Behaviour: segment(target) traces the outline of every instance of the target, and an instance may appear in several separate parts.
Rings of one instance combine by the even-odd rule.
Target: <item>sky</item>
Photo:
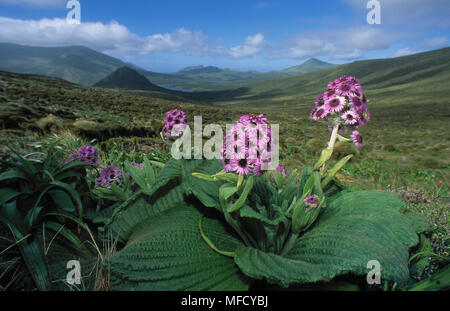
[[[335,64],[340,64],[360,60],[403,56],[449,46],[450,30],[450,0],[319,0],[314,1],[294,0],[164,0],[131,0],[127,1],[109,0],[0,0],[0,42],[5,42],[36,46],[60,46],[83,45],[155,72],[175,72],[187,66],[209,65],[236,70],[272,71],[298,65],[313,57]],[[69,23],[66,16],[75,7],[71,4],[78,1],[80,5],[80,24]],[[368,24],[368,17],[377,6],[379,2],[380,24]]]

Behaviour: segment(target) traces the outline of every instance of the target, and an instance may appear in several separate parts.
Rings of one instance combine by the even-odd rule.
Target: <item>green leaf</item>
[[[28,179],[21,170],[9,170],[1,174],[0,175],[0,182],[10,179],[15,179],[15,178],[24,180],[28,180]]]
[[[136,167],[135,167],[128,162],[125,162],[125,167],[130,174],[133,179],[138,185],[142,190],[145,193],[151,194],[151,187],[154,183],[154,179],[152,180],[147,180],[146,176],[147,178],[146,172]],[[150,170],[152,170],[151,166],[150,165]]]
[[[202,174],[209,175],[213,175],[220,171],[222,167],[219,161],[208,160],[204,160],[198,163],[193,170],[186,171],[183,177],[183,183],[186,189],[186,194],[192,194],[196,196],[200,201],[204,205],[208,207],[215,207],[216,209],[220,209],[219,198],[219,188],[223,182],[218,181],[214,182],[208,181],[194,177],[197,173]]]
[[[152,187],[150,193],[147,195],[151,195],[157,191],[157,190],[165,185],[171,180],[175,178],[181,177],[182,171],[181,164],[181,160],[179,160],[171,159],[164,167],[158,175],[155,180],[155,182]]]
[[[380,262],[382,269],[382,278],[402,284],[406,283],[409,277],[408,263],[409,249],[419,242],[418,236],[407,218],[402,213],[405,204],[395,194],[373,191],[359,191],[346,193],[332,201],[322,214],[315,226],[298,238],[296,244],[284,257],[274,254],[264,253],[256,249],[247,247],[236,250],[235,261],[242,271],[251,278],[262,279],[287,287],[294,284],[322,281],[328,281],[339,275],[350,273],[365,275],[369,272],[366,264],[373,259]]]
[[[338,172],[338,171],[342,169],[345,164],[354,156],[352,155],[348,155],[336,163],[336,164],[328,173],[328,174],[322,183],[322,187],[325,188],[328,184],[335,176]]]
[[[114,255],[109,261],[112,277],[113,290],[138,290],[142,291],[181,290],[247,290],[249,285],[234,263],[233,259],[219,254],[210,248],[200,235],[198,225],[201,215],[195,208],[183,204],[166,211],[157,217],[152,217],[137,226],[126,247]],[[218,249],[233,252],[241,243],[228,233],[219,221],[210,219],[203,219],[202,228],[204,232]]]
[[[253,187],[254,182],[254,178],[251,174],[245,182],[244,188],[238,200],[232,205],[228,208],[228,212],[231,213],[236,211],[240,209],[244,204],[250,192]]]
[[[238,192],[239,188],[234,184],[227,183],[227,184],[222,185],[219,189],[219,199],[221,203],[221,204],[225,205],[227,200],[236,193]]]
[[[121,239],[126,241],[130,236],[134,227],[141,222],[166,210],[172,207],[178,203],[184,201],[184,185],[172,185],[170,183],[165,187],[161,188],[157,196],[151,197],[141,196],[137,198],[129,205],[127,209],[117,214],[112,222],[109,226],[109,228],[114,236],[118,235]]]
[[[17,192],[14,190],[10,188],[1,188],[0,191],[0,207],[4,204],[13,199],[21,195],[22,194],[21,192]]]
[[[240,214],[240,217],[245,218],[250,218],[258,220],[265,224],[272,226],[276,226],[280,224],[285,218],[282,214],[279,214],[278,217],[272,220],[262,215],[247,205],[245,205],[239,210]]]
[[[450,265],[446,266],[434,274],[430,277],[415,284],[407,288],[408,291],[429,291],[450,290]]]
[[[334,149],[332,148],[327,148],[323,150],[322,149],[321,155],[319,159],[316,164],[315,163],[314,170],[315,170],[319,169],[322,165],[330,159],[333,153]]]
[[[56,222],[48,221],[46,222],[45,223],[45,227],[59,234],[69,241],[71,246],[76,250],[81,253],[83,253],[88,256],[90,256],[91,255],[89,251],[84,245],[81,241],[73,232],[68,229],[63,225]]]
[[[50,277],[41,242],[38,236],[28,236],[27,226],[24,222],[22,217],[16,206],[15,202],[3,205],[0,209],[0,222],[3,222],[11,231],[17,241],[23,240],[17,245],[25,263],[25,265],[33,280],[38,289],[43,291],[52,289]]]
[[[57,189],[56,189],[48,192],[48,193],[52,198],[53,200],[62,210],[73,213],[77,210],[72,200],[68,194],[63,190]]]

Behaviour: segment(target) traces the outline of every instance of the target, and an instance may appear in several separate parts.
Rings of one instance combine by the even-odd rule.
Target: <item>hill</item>
[[[97,82],[118,68],[125,66],[125,63],[117,59],[82,46],[56,47],[39,47],[25,46],[14,44],[0,43],[0,70],[19,73],[42,75],[60,78],[78,84],[87,86]]]
[[[395,58],[361,61],[320,70],[287,78],[281,78],[244,84],[231,84],[224,86],[230,89],[238,87],[248,90],[239,96],[222,102],[223,105],[235,104],[256,105],[310,105],[317,95],[326,88],[328,82],[342,75],[356,76],[360,81],[365,91],[378,103],[407,103],[409,100],[411,104],[418,102],[422,103],[440,100],[448,101],[450,97],[450,89],[448,85],[450,78],[450,47],[438,50]]]
[[[313,58],[300,65],[292,67],[279,71],[279,73],[293,76],[305,73],[307,73],[322,69],[329,68],[335,66],[335,65],[318,60],[318,59]]]
[[[224,70],[214,66],[206,66],[200,65],[202,66],[195,66],[187,67],[177,72],[179,73],[176,74],[182,74],[180,75],[187,74],[205,74],[222,72]]]
[[[151,83],[147,78],[130,67],[125,66],[118,69],[94,85],[97,87],[117,89],[138,90],[161,91],[165,90]]]

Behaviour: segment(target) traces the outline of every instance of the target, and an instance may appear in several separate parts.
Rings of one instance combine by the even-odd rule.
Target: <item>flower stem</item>
[[[338,122],[334,127],[333,130],[328,147],[332,149],[334,148],[338,135],[339,127],[340,126]]]

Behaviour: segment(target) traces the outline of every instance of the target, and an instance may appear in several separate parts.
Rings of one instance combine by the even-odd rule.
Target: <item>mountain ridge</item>
[[[264,80],[281,77],[294,75],[300,72],[287,69],[265,73],[254,71],[237,71],[229,69],[224,69],[214,66],[193,66],[184,68],[176,73],[169,74],[153,72],[132,64],[126,63],[121,60],[105,54],[83,46],[49,47],[40,47],[14,44],[10,43],[0,43],[0,70],[25,74],[34,74],[60,78],[84,86],[93,85],[119,68],[126,66],[130,67],[146,77],[157,85],[166,85],[179,88],[188,88],[195,89],[207,85],[224,84],[234,82],[244,82]],[[311,66],[306,71],[321,69],[322,67]]]

